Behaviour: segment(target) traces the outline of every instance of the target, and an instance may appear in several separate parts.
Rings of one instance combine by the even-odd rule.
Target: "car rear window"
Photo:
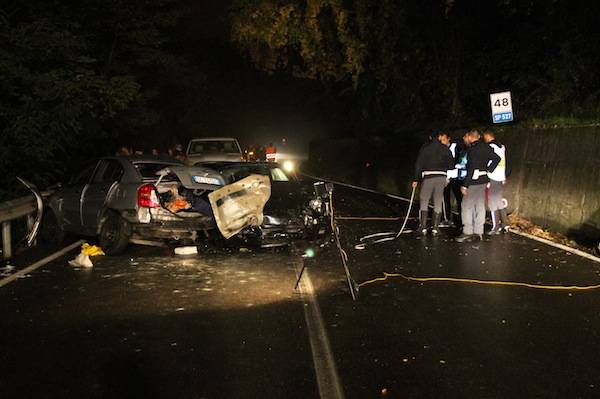
[[[149,179],[157,179],[158,177],[157,173],[161,170],[174,164],[163,163],[141,162],[137,163],[133,163],[134,167],[138,170],[144,180]]]
[[[235,140],[220,141],[216,140],[212,140],[210,141],[200,141],[192,142],[189,150],[189,154],[216,153],[240,153],[239,148]]]

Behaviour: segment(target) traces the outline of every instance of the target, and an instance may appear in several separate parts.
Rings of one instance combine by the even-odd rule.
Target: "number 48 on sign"
[[[510,90],[505,92],[495,93],[490,94],[490,99],[493,123],[502,123],[509,122],[513,121],[513,114],[511,96]]]

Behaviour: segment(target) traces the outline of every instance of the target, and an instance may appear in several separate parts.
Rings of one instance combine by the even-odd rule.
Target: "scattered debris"
[[[174,253],[179,256],[184,256],[197,255],[198,251],[196,246],[186,246],[184,247],[179,247],[175,248]]]
[[[9,264],[8,263],[5,267],[1,268],[0,269],[0,275],[1,277],[5,277],[11,275],[13,272],[15,268],[15,267]]]
[[[72,260],[68,262],[70,266],[77,267],[82,267],[89,268],[93,267],[93,263],[91,261],[90,256],[100,256],[105,255],[101,248],[97,246],[93,245],[89,245],[88,243],[83,243],[81,248],[81,252]]]

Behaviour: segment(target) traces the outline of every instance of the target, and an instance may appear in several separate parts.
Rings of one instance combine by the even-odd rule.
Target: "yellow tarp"
[[[92,256],[98,256],[105,255],[105,254],[101,248],[97,246],[93,245],[89,245],[88,243],[84,243],[81,248],[81,252],[83,255]]]

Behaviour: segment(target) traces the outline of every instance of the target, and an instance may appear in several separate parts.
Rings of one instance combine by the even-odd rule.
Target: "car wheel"
[[[124,252],[128,245],[130,237],[130,227],[127,221],[122,218],[121,216],[114,212],[109,212],[101,227],[98,241],[100,246],[106,255],[117,255]]]
[[[41,242],[51,244],[60,244],[64,242],[65,236],[65,232],[63,228],[59,222],[58,218],[53,210],[49,208],[44,214],[43,216],[41,228],[39,234],[39,238]]]

